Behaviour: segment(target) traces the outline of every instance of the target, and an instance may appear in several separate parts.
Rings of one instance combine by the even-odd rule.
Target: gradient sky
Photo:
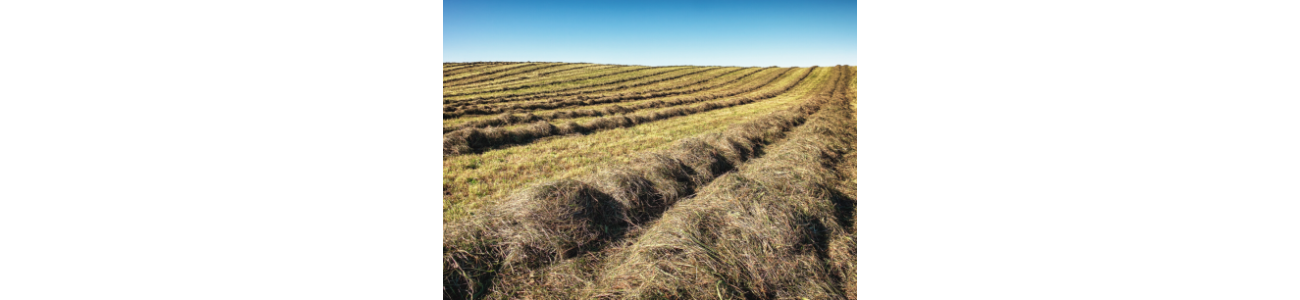
[[[582,62],[645,65],[804,66],[856,65],[856,1],[529,1],[445,0],[444,5],[443,59],[447,62],[509,61]]]

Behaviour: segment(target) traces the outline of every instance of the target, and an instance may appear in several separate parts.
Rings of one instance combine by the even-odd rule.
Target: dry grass
[[[470,72],[476,72],[488,68],[510,64],[517,64],[514,62],[510,62],[508,63],[474,63],[462,64],[449,68],[444,68],[444,78],[448,78]]]
[[[539,277],[533,270],[562,268],[578,274],[594,273],[585,255],[623,237],[636,226],[652,221],[666,209],[719,176],[761,153],[764,145],[772,143],[804,120],[803,109],[779,111],[751,122],[735,125],[723,132],[680,141],[663,150],[644,154],[635,161],[620,167],[604,169],[584,180],[561,180],[541,184],[525,190],[490,211],[498,212],[448,226],[447,266],[445,283],[452,297],[465,297],[478,291],[491,291],[490,298],[514,298],[530,291],[531,281],[544,280],[547,294],[562,290],[577,293],[584,276]],[[553,278],[569,284],[557,284]],[[819,103],[811,103],[814,110]]]
[[[813,88],[825,81],[829,71],[823,68],[817,70],[802,84],[786,94],[769,100],[624,128],[602,131],[588,135],[564,136],[534,142],[526,145],[479,153],[444,158],[444,211],[449,218],[458,218],[473,211],[482,204],[496,202],[508,193],[537,178],[560,179],[593,172],[596,166],[628,162],[632,154],[665,146],[673,141],[690,136],[720,131],[731,124],[748,121],[773,111],[785,109],[794,105]]]
[[[738,172],[724,176],[700,191],[698,196],[684,201],[665,213],[664,217],[634,243],[609,258],[591,294],[617,298],[658,299],[738,298],[755,299],[809,298],[814,299],[844,299],[855,293],[851,288],[855,242],[851,231],[852,204],[850,199],[831,187],[844,180],[845,174],[834,169],[855,139],[854,118],[841,88],[831,103],[764,156],[742,167]]]
[[[527,143],[539,138],[564,134],[588,134],[592,132],[639,125],[645,123],[750,103],[775,97],[790,90],[810,74],[810,70],[788,83],[772,90],[733,97],[723,101],[707,102],[690,106],[677,106],[664,109],[633,114],[609,116],[592,119],[582,123],[570,122],[558,125],[540,121],[525,126],[510,128],[489,127],[485,128],[468,128],[444,134],[444,155],[460,155],[510,145]]]
[[[614,84],[640,78],[614,80],[607,77],[581,84],[575,81],[561,82],[557,81],[534,86],[524,86],[518,89],[508,88],[501,88],[505,90],[493,95],[482,95],[470,98],[454,99],[454,103],[484,104],[551,99],[580,95],[586,95],[619,90],[624,86]]]
[[[503,86],[506,84],[515,84],[528,83],[537,80],[546,80],[560,78],[567,76],[577,75],[596,71],[607,68],[616,67],[613,65],[603,65],[579,63],[574,63],[570,64],[563,64],[553,69],[549,69],[542,71],[535,71],[501,77],[490,81],[471,84],[460,85],[444,89],[450,91],[455,91],[469,89],[479,89]]]
[[[458,100],[476,100],[482,98],[495,98],[503,95],[510,96],[526,95],[532,93],[553,92],[587,88],[604,84],[609,84],[642,78],[685,69],[690,67],[654,67],[652,68],[636,68],[622,72],[616,72],[579,78],[568,81],[560,81],[531,85],[512,86],[488,89],[474,90],[445,94],[446,97],[454,97]],[[610,76],[618,76],[616,80],[608,80]],[[476,98],[461,98],[467,96],[473,96]]]
[[[460,101],[473,100],[483,98],[496,98],[491,95],[465,96],[455,96],[460,94],[481,91],[487,91],[492,90],[503,91],[545,87],[568,82],[611,76],[632,72],[643,71],[653,69],[650,67],[642,66],[600,65],[600,68],[586,69],[582,71],[572,72],[565,72],[553,75],[547,78],[530,82],[524,82],[512,84],[489,86],[463,87],[454,87],[449,90],[444,90],[444,100],[448,103],[455,103]]]
[[[444,83],[444,88],[455,86],[462,86],[479,83],[492,81],[513,76],[515,75],[557,68],[569,65],[570,64],[552,63],[539,63],[517,68],[495,71],[497,72],[486,72]]]
[[[444,74],[444,85],[450,82],[471,78],[493,74],[514,69],[532,66],[536,64],[530,63],[516,63],[514,64],[510,64],[490,65],[485,68],[478,69],[473,72],[467,72],[450,75]]]
[[[724,89],[729,89],[748,84],[753,84],[747,79],[753,76],[764,76],[760,73],[776,74],[785,71],[781,69],[770,69],[748,68],[701,81],[658,92],[644,91],[620,91],[615,94],[604,94],[587,96],[589,100],[594,97],[594,102],[603,102],[605,97],[622,97],[627,96],[630,101],[601,104],[594,103],[577,109],[540,109],[520,114],[514,111],[496,115],[463,116],[459,118],[444,120],[444,132],[471,127],[480,128],[490,126],[500,126],[514,124],[519,122],[508,122],[513,119],[522,122],[568,118],[574,111],[583,110],[599,111],[611,106],[626,105],[638,105],[658,99],[673,96],[684,96]],[[540,98],[545,102],[560,102],[567,101],[574,98]],[[758,80],[763,77],[752,77]],[[494,120],[504,118],[508,120]],[[533,100],[520,100],[524,102]]]
[[[696,85],[732,74],[745,69],[737,68],[711,68],[701,72],[694,72],[671,78],[663,78],[650,82],[643,82],[636,84],[625,84],[625,89],[617,86],[594,89],[587,89],[570,92],[579,94],[588,98],[630,94],[635,93],[637,94],[673,90]],[[577,98],[551,95],[534,95],[536,96],[514,97],[469,101],[460,101],[448,104],[447,108],[465,106],[499,104],[506,103],[523,103],[535,101],[557,102]]]
[[[692,93],[697,91],[692,89],[680,90],[675,86],[666,86],[663,91],[676,90],[657,94],[615,95],[584,95],[566,98],[552,98],[548,101],[532,102],[515,102],[502,105],[482,106],[467,106],[449,105],[444,107],[444,118],[456,118],[468,115],[485,115],[503,112],[525,112],[537,110],[553,109],[580,106],[593,106],[603,104],[667,95]],[[764,77],[756,77],[751,80],[745,81],[746,85],[731,88],[723,91],[710,94],[713,99],[724,97],[750,91],[766,85],[792,69],[785,69],[784,72],[773,72]]]
[[[444,159],[446,225],[444,239],[444,297],[452,299],[695,299],[703,298],[788,299],[856,299],[856,240],[852,222],[856,178],[855,117],[855,67],[818,68],[768,100],[589,134],[548,138],[526,145]],[[476,185],[491,192],[474,198],[455,196]],[[741,96],[772,93],[769,88]],[[461,178],[478,182],[461,185]]]
[[[691,68],[674,71],[610,81],[595,85],[602,87],[598,89],[584,88],[574,91],[586,93],[591,92],[598,92],[608,90],[626,90],[631,91],[646,88],[654,88],[660,86],[675,86],[676,80],[720,69],[721,68],[708,67],[704,68]],[[500,100],[482,100],[480,101],[460,102],[444,106],[444,112],[451,113],[455,116],[459,116],[456,108],[488,108],[477,103],[502,101]]]

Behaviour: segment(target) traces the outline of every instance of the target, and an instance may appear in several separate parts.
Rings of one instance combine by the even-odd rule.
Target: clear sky
[[[856,65],[856,1],[550,1],[462,0],[445,0],[444,5],[444,62],[494,61],[524,61],[579,62],[645,65],[802,66]]]

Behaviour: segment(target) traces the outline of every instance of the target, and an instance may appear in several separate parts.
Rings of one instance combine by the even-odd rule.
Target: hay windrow
[[[669,97],[670,96],[692,94],[723,86],[744,79],[752,73],[719,84],[658,92],[637,93],[626,95],[616,95],[592,98],[579,97],[538,104],[519,104],[494,108],[480,108],[482,112],[501,111],[502,113],[495,118],[480,120],[444,127],[444,133],[466,128],[481,128],[489,126],[502,126],[537,120],[549,120],[622,114],[636,111],[642,109],[668,107],[701,102],[755,90],[763,87],[780,77],[781,73],[776,74],[761,84],[742,89],[734,89],[728,92],[690,97],[679,97],[640,103],[626,106],[614,105],[599,109],[576,109],[541,113],[531,112],[515,114],[520,111],[533,111],[541,109],[552,109],[568,107],[579,105],[593,105]]]
[[[634,114],[608,116],[595,119],[582,124],[568,124],[556,126],[559,130],[540,131],[534,126],[505,130],[497,127],[477,128],[467,128],[444,134],[444,155],[457,155],[508,145],[521,144],[562,132],[573,132],[586,134],[591,132],[638,125],[644,123],[718,109],[746,104],[775,97],[788,91],[796,86],[811,74],[811,69],[784,86],[768,91],[715,102],[708,102],[686,107],[677,107],[656,111]]]
[[[846,117],[845,83],[852,78],[848,67],[835,67],[831,78],[799,105],[711,133],[683,139],[660,150],[638,154],[625,164],[609,166],[577,179],[548,181],[526,188],[474,216],[446,224],[444,239],[444,297],[452,299],[678,299],[715,298],[780,299],[784,298],[841,299],[856,297],[853,277],[856,241],[844,219],[843,190],[838,188],[849,172],[844,161],[853,157],[849,146],[855,139],[851,117]],[[559,134],[583,131],[583,127],[615,128],[645,122],[633,116],[621,116],[597,123],[553,125],[545,121],[530,123],[529,130]],[[445,146],[470,148],[510,137],[508,132],[492,127],[445,141]]]
[[[584,95],[555,101],[543,102],[516,103],[507,105],[489,106],[476,105],[472,106],[463,105],[457,106],[448,106],[444,108],[444,118],[452,118],[470,115],[479,115],[513,111],[528,111],[544,109],[554,109],[567,107],[614,103],[625,100],[646,99],[659,96],[649,95],[601,97],[594,96],[590,97]],[[784,71],[766,76],[761,81],[717,93],[695,97],[709,100],[750,92],[766,86],[780,78],[794,69],[785,69]],[[660,94],[665,95],[676,95],[692,93],[692,90],[681,90]],[[617,89],[620,87],[614,87],[610,89]]]
[[[668,67],[642,68],[636,68],[618,72],[615,72],[565,81],[561,81],[538,84],[534,84],[499,88],[483,90],[452,93],[444,95],[450,97],[476,95],[523,89],[541,86],[561,84],[568,82],[573,82],[618,75],[634,72],[648,70],[654,70],[652,72],[618,80],[566,88],[557,91],[568,90],[595,86],[622,83],[628,81],[635,80],[681,70],[682,68],[674,66]],[[525,93],[520,95],[535,94],[533,93]],[[477,100],[475,99],[461,99],[464,100]]]
[[[773,147],[769,153],[704,187],[697,196],[684,201],[671,209],[631,246],[609,258],[600,269],[605,270],[590,293],[594,295],[613,295],[617,298],[716,298],[719,293],[726,297],[770,299],[783,298],[844,299],[857,294],[851,289],[855,240],[840,216],[846,208],[835,204],[835,191],[829,187],[842,180],[843,174],[834,169],[844,158],[842,151],[855,142],[852,114],[848,113],[847,97],[840,88],[833,96],[834,101],[790,134],[788,139]],[[703,288],[700,283],[716,282],[716,286]]]
[[[444,112],[453,112],[464,107],[479,105],[504,103],[509,102],[522,102],[545,99],[549,102],[561,102],[576,99],[597,99],[616,96],[624,96],[628,91],[619,87],[608,87],[599,89],[524,96],[468,101],[457,101],[449,104],[444,108]],[[704,77],[693,81],[685,82],[679,85],[660,87],[653,89],[632,93],[637,95],[644,94],[677,95],[691,93],[715,88],[739,81],[749,76],[764,70],[764,68],[738,68],[731,71],[711,77]],[[744,70],[751,70],[742,74],[738,77],[723,81],[714,82],[710,81],[737,73]],[[672,80],[657,80],[643,85],[648,85]]]

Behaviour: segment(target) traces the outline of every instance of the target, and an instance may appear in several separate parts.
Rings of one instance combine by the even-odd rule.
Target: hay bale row
[[[444,119],[460,117],[466,115],[478,115],[512,111],[523,111],[560,108],[576,106],[585,106],[619,102],[629,99],[644,99],[667,95],[694,93],[705,87],[697,87],[696,89],[661,93],[657,96],[651,95],[617,95],[601,97],[589,97],[584,95],[550,102],[540,102],[518,103],[499,106],[444,106]],[[764,86],[776,80],[795,68],[791,68],[773,75],[765,80],[761,79],[748,85],[734,88],[713,94],[713,99],[742,93],[754,90]],[[620,90],[624,87],[612,87],[606,90]],[[678,89],[680,87],[671,87],[664,90]],[[734,82],[740,79],[729,81]]]
[[[507,129],[498,127],[476,128],[466,128],[444,134],[444,155],[458,155],[501,146],[527,143],[539,138],[555,135],[579,133],[583,134],[617,128],[629,127],[649,122],[723,108],[741,105],[775,97],[786,92],[804,80],[812,72],[805,72],[801,77],[785,86],[772,91],[716,102],[709,102],[687,107],[678,107],[652,112],[601,117],[582,124],[571,122],[557,126],[545,121],[538,121],[526,126]]]
[[[614,105],[599,109],[578,109],[537,114],[531,113],[517,115],[512,112],[517,109],[523,109],[518,106],[507,107],[505,111],[494,118],[478,120],[447,127],[444,127],[444,133],[467,128],[482,128],[490,126],[503,126],[548,120],[613,115],[630,113],[641,109],[667,107],[695,103],[722,98],[748,92],[764,87],[777,79],[783,74],[790,71],[788,70],[759,83],[730,90],[710,94],[653,101],[629,106]],[[555,104],[567,106],[586,106],[599,104],[620,102],[624,99],[616,98],[608,98],[592,99],[578,98],[565,103]],[[686,94],[712,87],[700,87],[694,89],[661,93],[656,95],[675,94]],[[634,95],[626,98],[627,99],[636,99],[653,98],[653,95]]]
[[[808,122],[791,132],[787,140],[772,147],[769,153],[722,177],[702,189],[697,197],[683,201],[667,212],[633,244],[609,257],[589,294],[632,299],[692,299],[717,297],[755,299],[844,299],[856,296],[851,291],[855,241],[843,215],[852,213],[852,206],[839,205],[836,193],[830,187],[846,176],[833,168],[844,159],[843,152],[855,142],[854,119],[848,107],[841,78],[831,98],[832,102],[809,118]]]
[[[574,292],[582,286],[583,276],[550,276],[533,272],[543,266],[550,272],[558,270],[572,274],[594,274],[593,264],[584,263],[586,256],[619,240],[631,230],[652,222],[667,209],[723,174],[762,154],[764,148],[804,121],[805,115],[793,110],[775,112],[762,118],[730,127],[723,132],[685,139],[662,151],[645,154],[625,166],[602,169],[582,181],[562,180],[531,187],[483,216],[447,226],[444,254],[445,294],[451,298],[464,298],[468,295],[485,296],[490,299],[520,298],[517,293],[531,289],[553,294],[559,291]],[[544,285],[529,285],[542,280]]]

